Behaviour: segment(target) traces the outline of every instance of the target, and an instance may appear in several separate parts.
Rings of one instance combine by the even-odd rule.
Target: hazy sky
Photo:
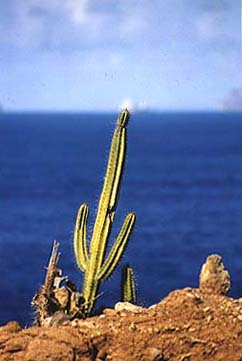
[[[198,109],[220,109],[226,96],[236,93],[236,89],[241,89],[242,83],[241,50],[241,7],[240,0],[80,0],[0,0],[0,102],[4,108],[11,110],[117,110],[124,99],[130,99],[135,103],[161,110]]]

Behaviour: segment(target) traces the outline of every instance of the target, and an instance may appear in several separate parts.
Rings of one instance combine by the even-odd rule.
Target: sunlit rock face
[[[230,277],[228,272],[225,268],[223,264],[221,256],[215,254],[207,257],[206,261],[203,265],[201,269],[200,278],[200,282],[199,287],[203,290],[210,293],[219,294],[226,294],[229,292],[231,284],[230,281]]]

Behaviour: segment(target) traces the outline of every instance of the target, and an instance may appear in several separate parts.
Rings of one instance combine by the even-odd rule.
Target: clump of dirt
[[[117,303],[114,309],[105,309],[101,315],[81,320],[77,319],[71,320],[65,319],[57,314],[53,316],[51,327],[40,327],[34,326],[23,330],[16,322],[11,322],[0,328],[0,361],[7,361],[81,361],[94,360],[161,361],[216,361],[220,360],[229,361],[242,361],[242,298],[236,300],[228,297],[224,294],[228,291],[230,284],[228,272],[224,268],[221,260],[217,254],[209,257],[201,272],[199,289],[186,288],[172,292],[161,302],[148,308],[143,308],[127,303]],[[217,277],[221,287],[213,280]]]

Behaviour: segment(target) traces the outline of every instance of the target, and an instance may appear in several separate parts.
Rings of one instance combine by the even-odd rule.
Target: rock
[[[164,361],[163,354],[161,350],[161,349],[154,347],[148,347],[145,352],[145,357],[147,361],[149,360],[150,361]]]
[[[49,326],[55,326],[64,324],[69,322],[70,320],[70,316],[61,311],[57,311],[51,318],[49,324]]]
[[[5,325],[1,327],[1,332],[14,333],[21,331],[22,328],[21,327],[18,322],[14,321],[11,321],[9,322]]]
[[[131,303],[127,302],[120,302],[116,303],[114,308],[116,312],[129,311],[127,312],[137,313],[141,313],[143,310],[143,308],[139,306],[137,306]]]
[[[115,310],[110,308],[107,308],[103,310],[103,314],[105,315],[109,315],[110,316],[111,315],[115,315],[116,314]]]
[[[221,256],[216,254],[208,256],[206,261],[201,268],[199,285],[200,289],[208,293],[226,295],[230,289],[231,284],[230,281],[230,277],[228,271],[224,267]]]

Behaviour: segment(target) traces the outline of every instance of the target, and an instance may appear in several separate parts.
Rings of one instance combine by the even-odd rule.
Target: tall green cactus
[[[112,141],[103,189],[101,194],[95,223],[89,249],[87,242],[86,229],[88,213],[88,207],[85,203],[80,207],[77,218],[74,236],[74,250],[77,263],[80,269],[84,272],[83,297],[85,301],[83,312],[86,316],[92,311],[95,301],[100,283],[111,275],[116,267],[123,253],[134,225],[135,217],[135,213],[129,213],[125,219],[123,225],[111,250],[106,259],[104,259],[108,240],[115,214],[122,175],[123,173],[126,150],[126,129],[130,115],[126,109],[120,113],[118,118]]]

